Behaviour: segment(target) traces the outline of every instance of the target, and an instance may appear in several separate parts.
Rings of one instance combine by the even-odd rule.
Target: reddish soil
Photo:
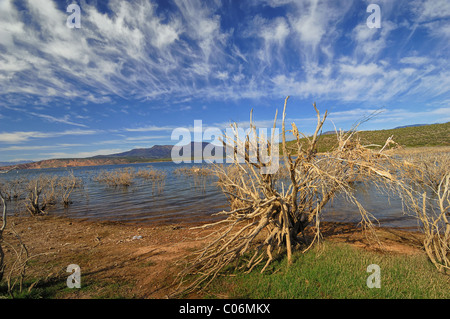
[[[190,225],[175,224],[167,225],[159,225],[145,224],[137,225],[114,222],[97,222],[51,216],[41,217],[10,217],[5,235],[5,241],[14,242],[13,227],[21,237],[32,257],[27,270],[27,278],[40,278],[36,286],[52,283],[64,283],[69,275],[66,271],[67,265],[76,264],[80,266],[83,289],[63,289],[52,298],[92,298],[96,297],[111,298],[166,298],[174,289],[170,286],[178,271],[182,269],[183,259],[206,243],[206,239],[195,240],[199,232],[189,229]],[[322,223],[322,234],[326,240],[348,243],[364,249],[377,250],[386,253],[413,254],[422,253],[420,234],[415,232],[386,228],[380,228],[376,231],[380,245],[354,225],[342,223]],[[12,249],[8,249],[7,257],[11,258]]]

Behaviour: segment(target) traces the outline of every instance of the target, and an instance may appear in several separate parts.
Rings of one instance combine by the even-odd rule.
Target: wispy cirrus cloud
[[[105,155],[123,152],[127,150],[127,149],[116,148],[112,148],[110,149],[102,149],[93,151],[71,152],[53,152],[39,153],[39,156],[46,159],[61,158],[82,158],[95,156],[100,155]]]
[[[5,132],[0,132],[0,143],[21,143],[26,142],[30,140],[37,139],[50,138],[66,136],[70,136],[91,135],[96,134],[100,131],[96,130],[68,130],[64,131],[56,132],[45,131],[47,132],[39,131],[27,131]]]
[[[344,76],[340,69],[333,67],[345,56],[362,67],[380,64],[380,58],[392,43],[394,34],[406,27],[436,18],[445,19],[448,15],[446,2],[416,1],[410,6],[381,1],[383,9],[382,29],[369,29],[365,23],[365,7],[355,1],[340,3],[316,0],[302,1],[254,1],[232,10],[243,10],[242,15],[263,6],[286,10],[268,17],[258,14],[235,25],[226,25],[224,12],[231,9],[221,2],[173,1],[171,10],[161,9],[162,3],[140,0],[132,3],[112,0],[107,3],[108,12],[101,12],[94,4],[82,3],[82,29],[68,29],[64,23],[67,16],[61,5],[49,0],[25,1],[27,11],[21,10],[10,0],[4,0],[2,4],[0,31],[0,44],[4,49],[0,57],[0,95],[10,103],[23,94],[37,96],[44,104],[51,100],[79,99],[94,103],[111,102],[115,97],[153,101],[169,97],[184,98],[190,97],[210,99],[270,98],[278,95],[278,83],[283,76],[296,83],[304,83],[307,89],[322,82],[325,89],[336,86]],[[353,26],[344,18],[355,14],[361,19]],[[334,90],[337,98],[349,99],[343,90]],[[350,50],[345,54],[337,49],[344,41]],[[410,15],[402,20],[394,15],[399,10]],[[360,85],[358,94],[351,94],[356,98],[362,97],[365,87]],[[377,86],[391,87],[391,81],[378,82]],[[401,70],[395,75],[391,71],[387,78],[404,76]],[[394,61],[386,60],[391,70],[398,67]],[[311,94],[328,97],[320,94],[324,90],[312,90]],[[363,9],[355,12],[355,6]],[[443,64],[434,62],[438,68]],[[401,92],[407,92],[408,85]]]
[[[165,131],[170,131],[176,128],[176,126],[162,126],[150,125],[148,126],[132,128],[126,128],[123,130],[130,132],[146,132]]]

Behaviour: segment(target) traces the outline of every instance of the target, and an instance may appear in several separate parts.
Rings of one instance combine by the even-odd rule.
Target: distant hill
[[[30,163],[34,161],[11,161],[9,162],[0,162],[0,167],[5,166],[12,166],[16,165]]]
[[[388,138],[393,135],[393,140],[403,147],[414,147],[437,146],[450,146],[450,122],[440,124],[435,124],[425,125],[419,124],[413,125],[409,125],[392,129],[382,130],[362,131],[358,131],[357,134],[360,138],[363,144],[367,145],[372,144],[383,145]],[[337,145],[337,141],[335,132],[324,132],[319,138],[318,143],[318,152],[325,152],[330,150]],[[288,145],[295,142],[290,141]]]
[[[144,148],[134,149],[125,152],[107,155],[100,155],[92,157],[93,159],[104,158],[133,158],[150,159],[154,159],[171,158],[171,152],[173,145],[156,145],[150,148]]]
[[[13,167],[17,169],[36,169],[45,168],[68,167],[91,166],[102,165],[106,165],[125,164],[133,162],[123,158],[111,159],[101,159],[79,158],[67,158],[65,159],[52,159],[44,160],[22,164],[12,166],[0,167],[0,170],[7,170]]]
[[[384,145],[385,141],[392,135],[395,142],[404,147],[445,146],[450,146],[450,122],[442,124],[421,125],[423,124],[409,125],[393,129],[368,131],[360,131],[357,133],[363,143],[367,145],[372,144]],[[150,148],[145,148],[135,149],[125,152],[115,154],[103,155],[86,158],[53,159],[12,165],[20,169],[60,167],[92,166],[97,165],[108,165],[171,160],[172,145],[156,145]],[[318,145],[318,152],[326,152],[336,146],[337,140],[334,131],[324,132],[319,138]],[[1,165],[0,170],[6,170],[11,168],[10,162],[9,165]],[[191,152],[192,157],[194,154],[195,144],[190,142]],[[201,149],[204,150],[209,143],[202,142]],[[294,142],[290,140],[289,144]]]
[[[184,155],[181,151],[182,146],[164,145],[156,145],[150,148],[131,149],[133,150],[120,153],[105,155],[101,155],[85,158],[74,158],[52,159],[13,165],[19,169],[36,169],[43,168],[66,167],[90,166],[101,165],[109,165],[135,163],[161,161],[167,161],[171,160],[171,156],[172,148],[176,147],[178,152],[177,154]],[[191,157],[193,157],[196,147],[200,149],[198,144],[190,143],[190,145],[184,145],[191,148]],[[1,165],[0,170],[6,170],[11,168],[13,166],[5,165]],[[206,146],[211,144],[204,141],[201,146],[202,153]],[[216,145],[216,150],[218,149]]]
[[[171,157],[172,150],[174,147],[177,154],[183,155],[182,150],[183,146],[163,145],[156,145],[150,148],[145,148],[133,149],[129,151],[125,152],[107,155],[100,155],[91,158],[124,158],[147,159],[170,159]],[[210,143],[205,142],[199,143],[190,142],[191,157],[193,157],[195,149],[201,149],[203,155],[203,151]],[[189,145],[185,145],[184,147],[188,146]],[[216,145],[216,149],[218,149]]]
[[[412,127],[425,126],[430,124],[413,124],[411,125],[400,126],[393,128],[396,129],[403,128]]]

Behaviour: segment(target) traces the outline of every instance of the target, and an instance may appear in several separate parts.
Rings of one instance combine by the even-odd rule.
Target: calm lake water
[[[227,200],[215,184],[215,179],[211,177],[207,178],[204,184],[198,185],[191,179],[173,173],[175,169],[183,167],[201,166],[203,164],[176,164],[172,162],[161,162],[159,163],[148,163],[84,167],[10,171],[0,175],[0,179],[13,179],[23,177],[29,178],[42,174],[47,174],[63,176],[73,171],[74,175],[82,179],[84,187],[75,191],[71,196],[73,203],[69,208],[58,207],[52,208],[48,213],[61,214],[68,217],[143,223],[170,223],[211,220],[211,214],[227,209]],[[389,197],[374,188],[355,184],[355,195],[362,204],[371,214],[377,218],[381,226],[412,228],[417,227],[417,221],[413,218],[403,214],[400,200],[395,197]],[[127,168],[139,169],[152,168],[166,172],[165,186],[161,194],[153,190],[152,183],[139,178],[132,186],[112,188],[93,179],[100,171]],[[357,208],[338,196],[329,204],[323,212],[323,220],[339,222],[359,222],[360,218]],[[13,200],[9,208],[14,211]]]

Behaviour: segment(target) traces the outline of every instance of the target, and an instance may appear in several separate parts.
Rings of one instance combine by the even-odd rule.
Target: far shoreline
[[[99,159],[85,158],[62,158],[58,159],[54,159],[42,160],[29,163],[14,165],[15,164],[0,167],[0,173],[7,173],[7,171],[17,170],[34,169],[61,168],[90,167],[109,165],[122,165],[145,164],[174,162],[172,158],[151,159],[137,158],[132,159],[128,158],[103,158]],[[403,147],[398,149],[386,150],[387,154],[396,154],[400,155],[404,154],[421,152],[434,151],[450,152],[450,146],[446,145],[438,145],[434,146],[421,146]],[[180,164],[212,164],[207,162],[216,159],[214,158],[191,158],[188,163],[184,162],[185,158]],[[61,165],[39,166],[43,163],[57,163],[60,162],[65,162],[65,165]],[[196,160],[201,160],[201,163],[195,163]],[[223,162],[226,162],[226,157],[223,157]]]

